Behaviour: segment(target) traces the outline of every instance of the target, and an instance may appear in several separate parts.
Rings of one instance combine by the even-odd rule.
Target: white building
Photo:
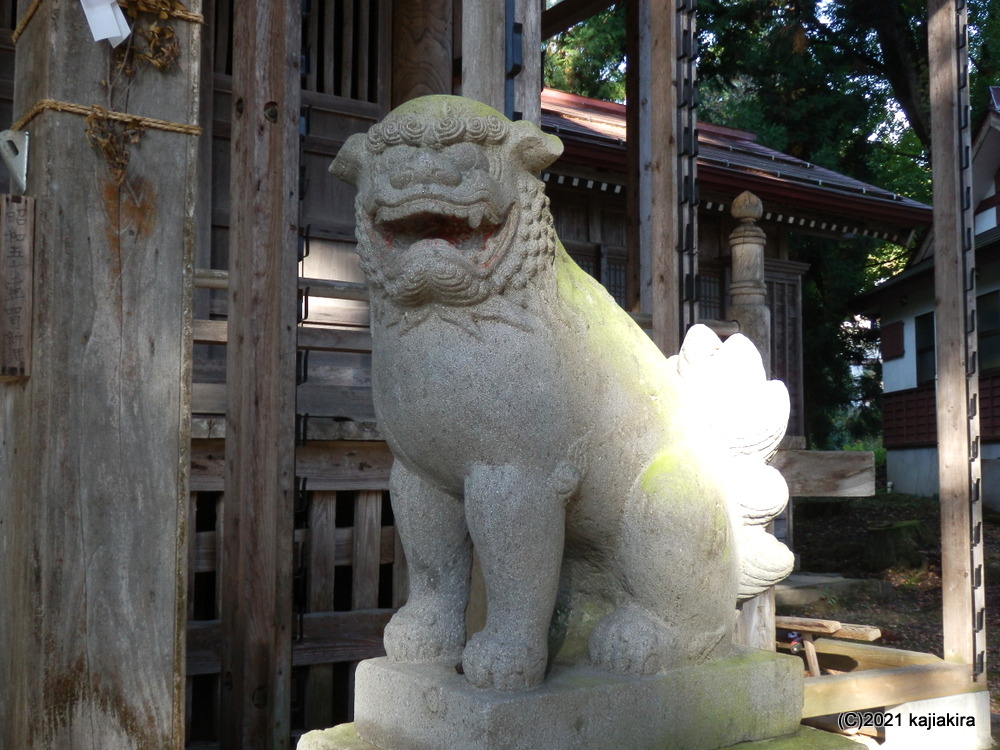
[[[935,362],[933,248],[928,240],[910,262],[908,268],[863,297],[863,312],[880,317],[882,339],[884,444],[887,450],[887,477],[896,491],[924,495],[934,495],[938,489],[938,474],[935,396],[936,368]],[[975,222],[978,352],[977,363],[980,376],[979,408],[984,499],[989,506],[1000,510],[1000,87],[993,87],[987,116],[972,143],[973,195]]]

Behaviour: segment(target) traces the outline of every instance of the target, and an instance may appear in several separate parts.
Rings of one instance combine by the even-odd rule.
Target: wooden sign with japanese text
[[[0,197],[0,382],[28,378],[30,367],[31,351],[32,295],[32,261],[34,202],[30,197],[5,194]]]

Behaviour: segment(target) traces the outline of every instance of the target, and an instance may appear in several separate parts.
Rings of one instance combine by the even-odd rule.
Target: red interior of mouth
[[[404,249],[421,240],[436,239],[443,240],[466,254],[474,254],[483,250],[488,240],[496,232],[496,227],[485,223],[477,229],[472,229],[465,219],[429,212],[421,212],[402,219],[383,223],[379,227],[388,244],[399,249]]]

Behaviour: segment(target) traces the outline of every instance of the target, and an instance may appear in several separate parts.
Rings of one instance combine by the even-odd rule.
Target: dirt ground
[[[936,499],[884,493],[871,498],[845,499],[806,499],[794,501],[793,545],[803,571],[841,574],[847,577],[877,579],[885,582],[860,593],[830,595],[811,605],[793,609],[781,609],[778,613],[827,618],[857,624],[875,625],[882,630],[881,645],[942,655],[941,570],[939,507]],[[1000,712],[1000,618],[996,605],[1000,591],[1000,516],[991,515],[984,518],[984,553],[986,594],[987,669],[992,711],[995,716]],[[884,569],[871,558],[886,546],[878,540],[878,526],[905,521],[918,521],[909,527],[916,531],[916,539],[908,559]]]

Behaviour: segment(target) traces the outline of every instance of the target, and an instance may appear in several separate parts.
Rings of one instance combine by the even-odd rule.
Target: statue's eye
[[[443,156],[452,161],[459,170],[464,171],[476,169],[488,171],[489,167],[489,160],[485,152],[480,146],[470,143],[460,143],[445,148],[442,152]]]

